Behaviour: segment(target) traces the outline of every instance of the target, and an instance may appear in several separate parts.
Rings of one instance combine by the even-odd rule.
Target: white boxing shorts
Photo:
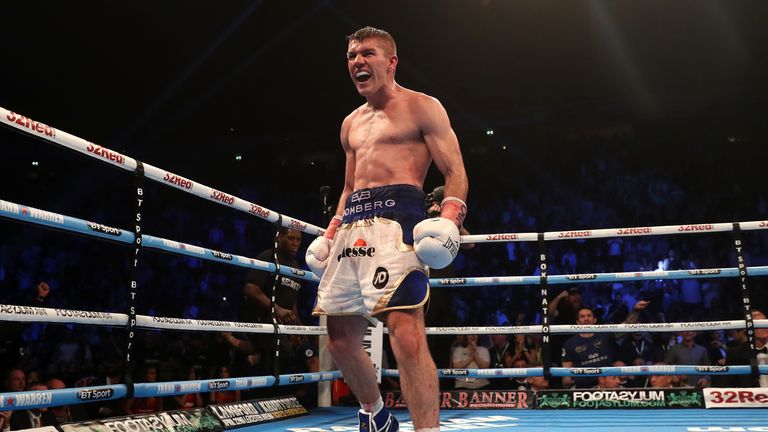
[[[428,269],[417,257],[413,249],[413,226],[425,218],[425,196],[421,190],[411,185],[392,185],[355,191],[346,200],[342,224],[335,235],[328,263],[318,289],[318,296],[313,315],[360,315],[374,322],[373,317],[383,312],[401,309],[413,309],[423,306],[429,298]]]

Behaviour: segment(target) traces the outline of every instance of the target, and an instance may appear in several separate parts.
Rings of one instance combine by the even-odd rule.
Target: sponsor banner
[[[595,274],[575,274],[573,275],[566,275],[566,279],[571,281],[584,280],[593,280],[597,279],[597,275]]]
[[[535,403],[535,394],[529,391],[511,390],[454,390],[440,392],[440,409],[530,409],[534,407]],[[406,409],[407,405],[400,391],[388,391],[383,394],[384,403],[386,408],[391,409]]]
[[[574,391],[572,395],[573,408],[661,408],[665,406],[664,390],[585,390],[583,391]]]
[[[519,235],[514,233],[500,233],[498,234],[489,234],[484,238],[488,241],[502,241],[517,240],[519,237]]]
[[[764,408],[768,407],[768,388],[705,388],[703,392],[706,408]]]
[[[46,308],[37,307],[0,304],[0,315],[20,315],[43,316],[47,316],[48,314]]]
[[[466,278],[443,278],[438,280],[438,283],[442,285],[462,285],[467,283],[467,282]]]
[[[276,398],[237,402],[225,404],[211,405],[208,408],[213,415],[224,425],[224,429],[236,428],[290,418],[308,414],[308,411],[298,402],[294,396]]]
[[[27,129],[24,131],[35,135],[46,136],[50,138],[56,138],[56,130],[52,127],[16,113],[11,111],[6,111],[6,115],[5,118],[9,124],[11,124],[18,129],[22,130]]]
[[[0,395],[0,407],[16,410],[16,409],[33,408],[49,406],[53,403],[53,391],[30,391],[28,392],[9,393]]]
[[[100,388],[78,388],[77,391],[76,396],[78,400],[92,402],[90,401],[105,400],[112,399],[114,395],[114,389],[110,388],[98,387]]]
[[[64,424],[60,426],[63,432],[163,432],[217,432],[222,430],[222,426],[218,419],[205,409],[191,409],[143,415],[138,415],[112,418],[83,422]]]
[[[617,389],[613,390],[587,389],[583,390],[565,390],[543,391],[536,394],[536,407],[542,409],[585,408],[589,409],[632,408],[704,408],[704,400],[700,391],[691,389]]]
[[[101,224],[92,222],[87,222],[87,226],[93,231],[114,236],[119,237],[123,234],[120,229]]]
[[[40,391],[31,391],[0,394],[0,410],[12,410],[42,408],[46,407],[78,404],[102,400],[111,400],[123,398],[126,394],[126,388],[122,385],[91,387],[86,388],[82,387]]]

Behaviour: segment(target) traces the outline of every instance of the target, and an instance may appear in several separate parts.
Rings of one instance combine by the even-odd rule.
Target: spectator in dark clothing
[[[559,293],[548,305],[548,313],[551,318],[551,324],[560,325],[568,325],[576,323],[578,319],[578,313],[582,306],[582,297],[580,289],[574,286],[567,289]],[[552,363],[557,364],[558,353],[562,353],[564,346],[570,335],[552,335],[550,339],[551,343]],[[549,384],[554,388],[558,388],[562,386],[563,379],[559,377],[552,377]]]
[[[620,358],[625,364],[636,365],[637,363],[636,359],[641,358],[644,362],[644,364],[651,364],[653,361],[653,355],[652,344],[641,332],[636,332],[626,337],[621,345],[621,351]]]
[[[574,335],[567,340],[562,350],[562,361],[563,367],[603,367],[610,366],[617,358],[618,351],[614,335],[605,333],[582,333]],[[564,377],[563,384],[566,388],[574,384],[576,388],[591,388],[598,384],[596,377]],[[582,325],[596,325],[596,319],[591,309],[583,307],[579,312],[577,324]],[[628,324],[636,322],[639,312],[647,306],[647,302],[639,301],[634,305],[633,310],[624,322]]]
[[[582,307],[582,296],[579,287],[572,287],[563,291],[549,303],[548,307],[550,316],[553,318],[553,324],[572,324],[578,321],[579,316],[579,312]]]
[[[731,335],[734,341],[726,346],[726,360],[725,365],[729,366],[734,365],[750,365],[751,353],[748,337],[745,330],[732,330]],[[713,380],[713,386],[724,387],[767,387],[763,381],[767,381],[765,374],[758,377],[749,374],[747,375],[731,375],[722,377],[723,380]],[[755,342],[757,353],[758,364],[764,364],[766,359],[768,359],[768,345],[766,345],[766,339],[768,339],[768,330],[764,329],[755,329]],[[761,311],[753,310],[753,319],[765,319],[765,315]]]
[[[272,323],[271,310],[271,298],[273,294],[274,282],[274,276],[267,272],[252,270],[247,276],[246,283],[243,289],[244,295],[248,302],[248,315],[253,318],[255,322]],[[275,299],[275,318],[279,324],[300,325],[296,303],[297,294],[302,285],[300,280],[280,275],[278,279],[277,289],[274,293]],[[282,265],[298,268],[299,264],[296,258],[301,242],[301,232],[281,227],[277,240],[277,252],[278,262]],[[270,262],[274,261],[275,249],[267,249],[257,256],[258,260]]]
[[[667,353],[665,360],[665,364],[678,365],[711,365],[707,349],[700,345],[695,343],[696,332],[682,332],[682,343],[672,346]],[[706,387],[710,381],[709,376],[699,375],[695,377],[682,376],[682,384],[691,386],[695,385],[700,388]]]
[[[670,342],[671,334],[669,333],[656,332],[652,334],[652,347],[651,347],[653,356],[652,360],[654,364],[659,363],[664,361],[670,348]]]
[[[237,337],[226,332],[224,339],[237,350],[235,362],[235,374],[239,376],[272,375],[274,367],[273,334],[244,334]],[[245,301],[240,316],[241,321],[261,323],[272,323],[271,306],[275,279],[272,274],[261,271],[250,271],[247,277],[243,292]],[[298,293],[302,286],[300,280],[281,275],[277,279],[277,288],[274,293],[275,301],[275,319],[279,324],[300,325],[296,301]],[[277,249],[278,263],[295,268],[299,267],[296,257],[301,241],[301,232],[281,227],[277,241]],[[275,249],[268,249],[258,255],[257,259],[270,262],[274,261]],[[289,342],[284,336],[280,346],[286,346]]]
[[[751,356],[749,343],[745,330],[732,330],[731,335],[734,341],[726,346],[726,350],[725,365],[729,366],[736,365],[749,365]],[[713,377],[712,387],[759,387],[759,379],[751,374],[746,375],[732,375],[719,377]]]

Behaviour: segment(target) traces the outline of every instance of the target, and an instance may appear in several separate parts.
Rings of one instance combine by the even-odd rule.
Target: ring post
[[[743,303],[745,322],[745,329],[750,349],[750,363],[752,375],[758,379],[760,376],[757,360],[757,352],[755,344],[755,336],[754,319],[752,314],[752,310],[750,290],[748,284],[748,271],[744,257],[742,234],[741,226],[737,221],[733,225],[733,238],[740,284]]]
[[[327,334],[321,335],[318,342],[319,356],[319,368],[321,372],[333,370],[335,366],[328,350],[328,338]],[[331,382],[327,381],[318,382],[318,407],[330,407],[332,404],[332,397]],[[323,220],[326,226],[328,225],[332,216],[333,209],[328,200],[331,188],[328,186],[322,186],[319,190],[322,207]],[[327,326],[327,316],[323,315],[319,317],[319,326]]]
[[[131,280],[129,288],[128,307],[128,318],[126,327],[127,335],[127,340],[126,353],[123,371],[124,381],[127,387],[127,393],[126,398],[132,398],[134,393],[134,379],[133,374],[135,367],[133,356],[133,348],[135,344],[137,319],[136,308],[137,303],[136,298],[138,289],[139,267],[139,253],[142,247],[142,209],[144,198],[143,192],[145,173],[143,163],[136,159],[137,164],[134,176],[134,182],[136,189],[136,197],[134,223],[134,244],[132,261],[131,266]]]
[[[540,261],[540,286],[542,322],[542,364],[545,377],[550,377],[550,370],[552,363],[551,355],[549,314],[548,299],[548,293],[546,243],[544,233],[538,233],[538,245]]]
[[[280,274],[280,266],[278,254],[278,241],[282,224],[282,215],[278,215],[278,219],[274,222],[275,230],[273,253],[273,259],[275,266],[274,278],[270,302],[271,306],[271,313],[274,329],[273,348],[275,354],[273,368],[273,375],[275,379],[273,386],[276,387],[280,385],[280,341],[281,337],[279,331],[279,327],[276,314],[276,294],[281,275]]]

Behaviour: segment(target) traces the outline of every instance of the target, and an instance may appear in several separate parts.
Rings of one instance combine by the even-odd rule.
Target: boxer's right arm
[[[340,196],[336,211],[336,216],[343,217],[344,208],[347,198],[354,190],[355,178],[356,156],[349,142],[349,131],[351,127],[351,120],[354,113],[352,113],[343,121],[340,135],[340,139],[342,147],[344,151],[346,160],[345,165],[345,171],[344,186]]]
[[[344,207],[348,195],[353,191],[355,174],[355,156],[349,143],[348,138],[353,113],[348,116],[344,121],[342,125],[340,136],[341,143],[346,157],[344,187],[340,196],[335,215],[331,220],[324,235],[316,238],[308,247],[305,257],[308,266],[312,272],[321,277],[328,264],[327,260],[330,253],[332,242],[338,228],[341,224]]]

